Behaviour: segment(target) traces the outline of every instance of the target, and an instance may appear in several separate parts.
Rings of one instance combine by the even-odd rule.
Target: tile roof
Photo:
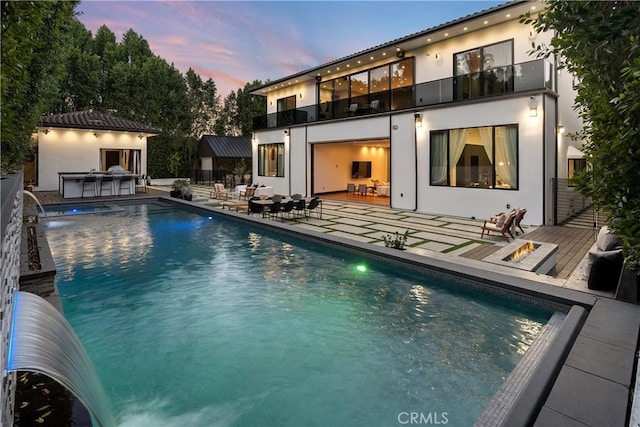
[[[245,137],[221,136],[209,135],[202,135],[200,142],[208,145],[216,158],[251,158],[252,154],[251,137]]]
[[[108,114],[90,110],[76,112],[48,115],[41,117],[39,126],[57,128],[89,129],[92,130],[106,130],[136,132],[156,135],[161,133],[162,129],[149,125],[113,116]]]

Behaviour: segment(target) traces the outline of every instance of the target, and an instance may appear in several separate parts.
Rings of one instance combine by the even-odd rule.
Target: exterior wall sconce
[[[289,142],[290,140],[290,133],[288,129],[285,129],[284,132],[284,140],[285,142]]]
[[[138,136],[138,139],[142,140],[144,136],[141,132]]]
[[[285,136],[286,134],[287,136],[289,132],[286,128],[284,131]]]
[[[301,92],[299,95],[300,100],[301,99],[303,98],[303,94]]]
[[[422,118],[421,113],[415,113],[414,115],[415,127],[417,128],[421,128],[422,126]]]
[[[402,50],[398,48],[396,52],[396,56],[399,58],[404,58],[405,54],[406,53]]]
[[[436,52],[434,56],[436,61],[440,60],[442,57],[442,56],[440,52]]]
[[[46,135],[49,133],[49,129],[46,129],[42,132]]]
[[[93,133],[94,137],[96,137],[97,139],[98,135],[98,134],[95,130]]]
[[[538,103],[536,98],[532,96],[531,95],[528,105],[529,105],[530,113],[530,117],[537,117],[537,109]]]
[[[566,130],[564,126],[563,125],[559,125],[558,129],[558,133],[560,134],[564,134]]]

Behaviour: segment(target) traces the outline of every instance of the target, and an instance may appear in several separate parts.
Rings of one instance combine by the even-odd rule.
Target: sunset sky
[[[376,1],[88,1],[82,1],[77,9],[80,21],[94,34],[101,25],[107,25],[116,35],[119,41],[124,33],[131,29],[148,41],[152,51],[184,73],[191,67],[204,79],[213,78],[222,98],[253,80],[274,80],[389,41],[504,3],[504,1],[410,1],[406,2]]]

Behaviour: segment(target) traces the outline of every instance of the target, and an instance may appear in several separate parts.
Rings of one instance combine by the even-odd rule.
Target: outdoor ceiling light
[[[414,115],[414,119],[416,128],[421,128],[422,126],[422,118],[421,113],[415,113]]]
[[[530,117],[537,117],[537,107],[538,103],[536,98],[532,96],[531,96],[529,101]]]

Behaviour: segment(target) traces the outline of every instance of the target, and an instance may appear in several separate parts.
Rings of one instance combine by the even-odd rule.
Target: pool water
[[[346,251],[341,251],[221,218],[173,208],[157,203],[122,206],[124,211],[47,220],[47,237],[57,266],[57,282],[65,313],[91,357],[121,426],[381,426],[400,425],[414,411],[453,426],[471,426],[553,312],[470,289],[434,276],[419,275]]]

